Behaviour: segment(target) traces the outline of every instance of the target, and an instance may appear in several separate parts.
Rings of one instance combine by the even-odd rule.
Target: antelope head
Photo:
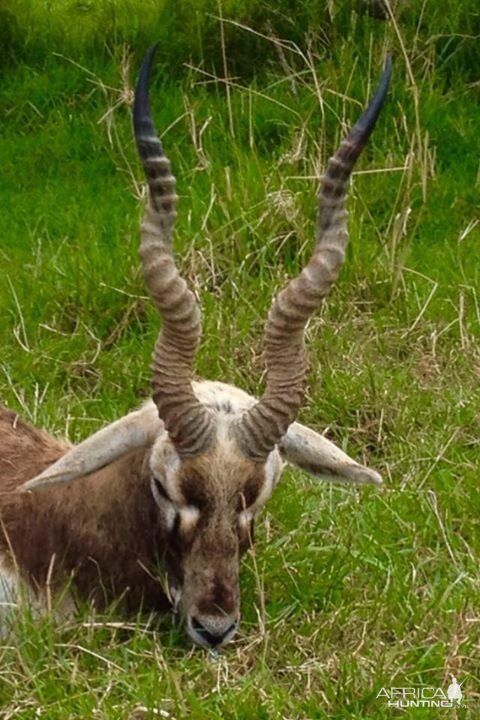
[[[172,249],[172,232],[176,214],[175,180],[150,116],[148,89],[155,45],[147,53],[139,75],[134,104],[134,133],[149,188],[149,201],[141,227],[141,256],[146,286],[164,322],[153,351],[153,402],[102,430],[72,450],[57,463],[25,486],[29,488],[55,481],[70,481],[105,465],[134,448],[144,447],[143,475],[158,509],[158,522],[164,530],[166,562],[171,594],[181,609],[189,636],[199,645],[218,646],[227,642],[234,634],[239,621],[239,559],[252,542],[255,517],[268,500],[280,476],[284,458],[320,476],[362,482],[381,482],[377,473],[357,464],[316,433],[293,422],[304,398],[307,365],[303,334],[308,319],[320,306],[340,272],[348,239],[345,207],[350,174],[375,125],[386,96],[391,72],[390,58],[370,103],[330,161],[321,184],[315,246],[312,256],[297,278],[291,280],[273,301],[265,327],[264,344],[267,371],[266,390],[259,400],[221,383],[192,383],[192,369],[201,334],[201,319],[196,300],[177,270]]]

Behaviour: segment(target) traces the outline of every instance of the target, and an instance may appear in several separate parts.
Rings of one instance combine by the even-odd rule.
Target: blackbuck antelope
[[[380,484],[380,475],[356,462],[320,434],[294,421],[304,396],[307,365],[303,334],[308,319],[319,307],[338,276],[347,245],[346,198],[350,174],[377,121],[387,93],[391,71],[389,58],[373,99],[330,161],[321,184],[315,248],[303,271],[274,299],[265,327],[266,389],[259,401],[234,386],[216,382],[192,382],[192,368],[201,333],[201,319],[196,300],[177,270],[172,249],[172,231],[176,214],[175,180],[151,119],[148,88],[155,46],[145,56],[136,89],[133,118],[136,143],[148,182],[149,202],[141,227],[141,255],[145,282],[164,323],[154,348],[152,400],[73,447],[22,422],[12,410],[0,409],[0,599],[4,612],[24,592],[42,608],[53,592],[73,609],[75,598],[87,598],[98,607],[122,597],[127,610],[157,611],[180,608],[188,634],[199,645],[217,647],[232,639],[239,622],[239,560],[252,543],[255,518],[276,487],[285,460],[321,479]]]

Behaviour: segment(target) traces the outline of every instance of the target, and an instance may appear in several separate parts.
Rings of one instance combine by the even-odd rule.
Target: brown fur
[[[229,428],[250,399],[234,387],[206,383],[201,392],[216,424],[216,438],[207,451],[190,458],[180,458],[158,418],[153,402],[113,423],[74,448],[22,422],[14,413],[0,408],[0,580],[3,571],[8,583],[12,566],[16,566],[30,587],[42,593],[49,578],[54,592],[73,576],[72,588],[80,597],[93,600],[98,608],[122,597],[128,610],[167,610],[170,596],[183,615],[188,634],[198,644],[214,646],[230,641],[240,618],[239,579],[240,558],[253,541],[254,518],[267,501],[280,476],[283,462],[278,451],[272,452],[266,462],[258,462],[242,453]],[[297,425],[289,442],[285,441],[286,453],[297,465],[314,467],[314,458],[325,458],[327,468],[348,465],[367,473],[342,453],[309,429]],[[34,479],[29,485],[36,488],[29,494],[15,492],[17,488],[48,468],[47,478]],[[238,412],[226,414],[218,410],[227,392]],[[90,468],[90,474],[81,476],[77,468]],[[41,485],[55,477],[58,484]],[[162,585],[157,574],[161,563]]]
[[[238,521],[238,515],[247,504],[252,505],[264,484],[264,463],[256,463],[236,452],[233,447],[227,453],[225,445],[216,443],[209,452],[194,458],[183,459],[180,467],[177,485],[181,490],[185,504],[197,507],[201,511],[198,521],[193,529],[184,531],[180,528],[170,536],[166,551],[169,576],[174,586],[185,587],[184,602],[190,616],[207,615],[212,616],[238,615],[239,603],[239,560],[253,540],[253,517],[248,527],[242,527]]]
[[[164,532],[151,496],[147,478],[142,473],[144,451],[133,452],[108,466],[70,485],[54,487],[26,494],[15,493],[15,488],[40,472],[64,454],[68,448],[66,444],[26,424],[13,412],[0,408],[0,516],[2,524],[0,531],[0,555],[8,557],[29,583],[41,591],[45,586],[50,565],[54,556],[52,581],[57,587],[73,574],[75,588],[82,597],[91,599],[101,606],[123,595],[128,608],[167,609],[168,602],[156,577],[156,552],[165,545]]]
[[[264,482],[264,464],[253,462],[237,453],[233,454],[227,474],[224,467],[225,462],[220,454],[216,463],[217,453],[213,452],[195,458],[183,460],[180,483],[186,503],[194,505],[201,509],[208,508],[214,509],[220,504],[225,504],[225,511],[228,507],[240,510],[244,501],[247,506],[253,504]],[[233,495],[237,495],[237,502],[232,502]]]
[[[98,608],[122,596],[128,609],[166,610],[169,604],[157,576],[159,561],[164,563],[171,586],[185,588],[183,603],[188,606],[188,615],[216,617],[238,614],[239,601],[238,582],[240,558],[253,539],[253,518],[247,526],[239,525],[238,516],[245,507],[253,507],[264,483],[264,464],[255,462],[238,453],[232,444],[229,449],[218,443],[207,453],[181,462],[177,484],[185,506],[197,507],[201,514],[193,526],[182,528],[179,515],[175,527],[167,533],[162,514],[153,499],[150,488],[150,448],[134,451],[97,471],[66,485],[55,485],[24,494],[15,492],[16,488],[42,471],[68,451],[68,445],[26,424],[13,412],[0,408],[0,555],[10,559],[30,586],[40,591],[45,588],[50,570],[52,584],[56,589],[72,576],[74,590],[80,597],[93,600]]]

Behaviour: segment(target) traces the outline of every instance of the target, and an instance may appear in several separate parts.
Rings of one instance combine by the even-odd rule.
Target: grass
[[[37,424],[77,441],[133,407],[149,393],[149,362],[159,323],[142,286],[136,253],[143,187],[130,130],[131,83],[146,45],[159,35],[172,58],[171,73],[161,56],[154,87],[154,114],[176,174],[181,198],[176,239],[179,265],[200,296],[204,314],[204,340],[197,364],[199,376],[224,379],[255,393],[262,390],[261,333],[271,296],[308,258],[314,234],[316,180],[328,156],[370,92],[386,46],[394,49],[395,67],[390,101],[354,178],[350,203],[351,248],[338,287],[307,330],[311,362],[309,399],[300,417],[385,475],[384,490],[319,485],[300,472],[289,471],[259,524],[255,554],[244,563],[242,635],[215,662],[201,650],[191,650],[169,617],[152,626],[142,618],[90,617],[89,611],[62,625],[21,614],[15,634],[0,648],[0,718],[100,718],[390,718],[397,713],[375,697],[382,686],[448,685],[452,673],[460,680],[467,701],[455,717],[477,718],[480,701],[479,530],[480,332],[478,108],[479,11],[475,2],[460,3],[446,12],[432,3],[411,2],[392,26],[354,13],[349,2],[321,11],[303,2],[297,27],[271,3],[271,17],[261,3],[207,5],[189,31],[174,12],[163,23],[153,3],[105,3],[96,5],[49,2],[47,10],[27,1],[7,4],[9,35],[2,51],[0,166],[0,271],[0,400]],[[279,49],[258,18],[298,45]],[[177,45],[164,28],[183,26]],[[444,710],[421,710],[424,718],[443,717]],[[262,38],[230,21],[262,29]],[[220,11],[225,17],[223,51],[218,19]]]

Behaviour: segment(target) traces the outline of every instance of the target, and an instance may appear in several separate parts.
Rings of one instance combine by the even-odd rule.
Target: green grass
[[[307,259],[314,237],[316,176],[375,83],[386,46],[394,52],[394,80],[388,104],[353,181],[350,209],[351,248],[338,286],[307,332],[311,363],[309,397],[300,419],[323,431],[351,454],[383,472],[386,487],[380,491],[323,485],[290,470],[259,524],[255,555],[245,561],[242,582],[243,623],[240,637],[214,662],[203,650],[192,650],[168,617],[157,626],[113,612],[92,624],[88,613],[62,625],[20,616],[17,629],[0,650],[0,718],[128,718],[138,704],[150,709],[137,717],[248,718],[389,718],[397,715],[375,697],[381,686],[448,685],[452,672],[460,679],[468,703],[455,717],[477,718],[480,694],[479,474],[480,456],[480,326],[478,102],[480,11],[472,0],[448,8],[412,0],[398,18],[398,28],[357,15],[350,3],[297,3],[297,24],[279,3],[223,3],[223,15],[264,32],[268,19],[281,37],[296,41],[302,53],[285,50],[286,71],[272,42],[232,24],[225,24],[225,49],[231,86],[226,94],[217,3],[207,4],[189,25],[181,14],[160,12],[154,2],[136,3],[23,3],[6,3],[0,96],[0,273],[0,400],[40,426],[77,441],[148,397],[150,356],[159,323],[143,289],[137,255],[142,178],[130,133],[130,88],[142,53],[153,38],[163,38],[154,87],[154,114],[176,174],[181,198],[176,238],[179,265],[200,296],[204,314],[204,340],[197,364],[198,375],[226,380],[254,393],[262,390],[262,326],[272,295]],[[412,710],[405,717],[445,718],[448,710]]]

